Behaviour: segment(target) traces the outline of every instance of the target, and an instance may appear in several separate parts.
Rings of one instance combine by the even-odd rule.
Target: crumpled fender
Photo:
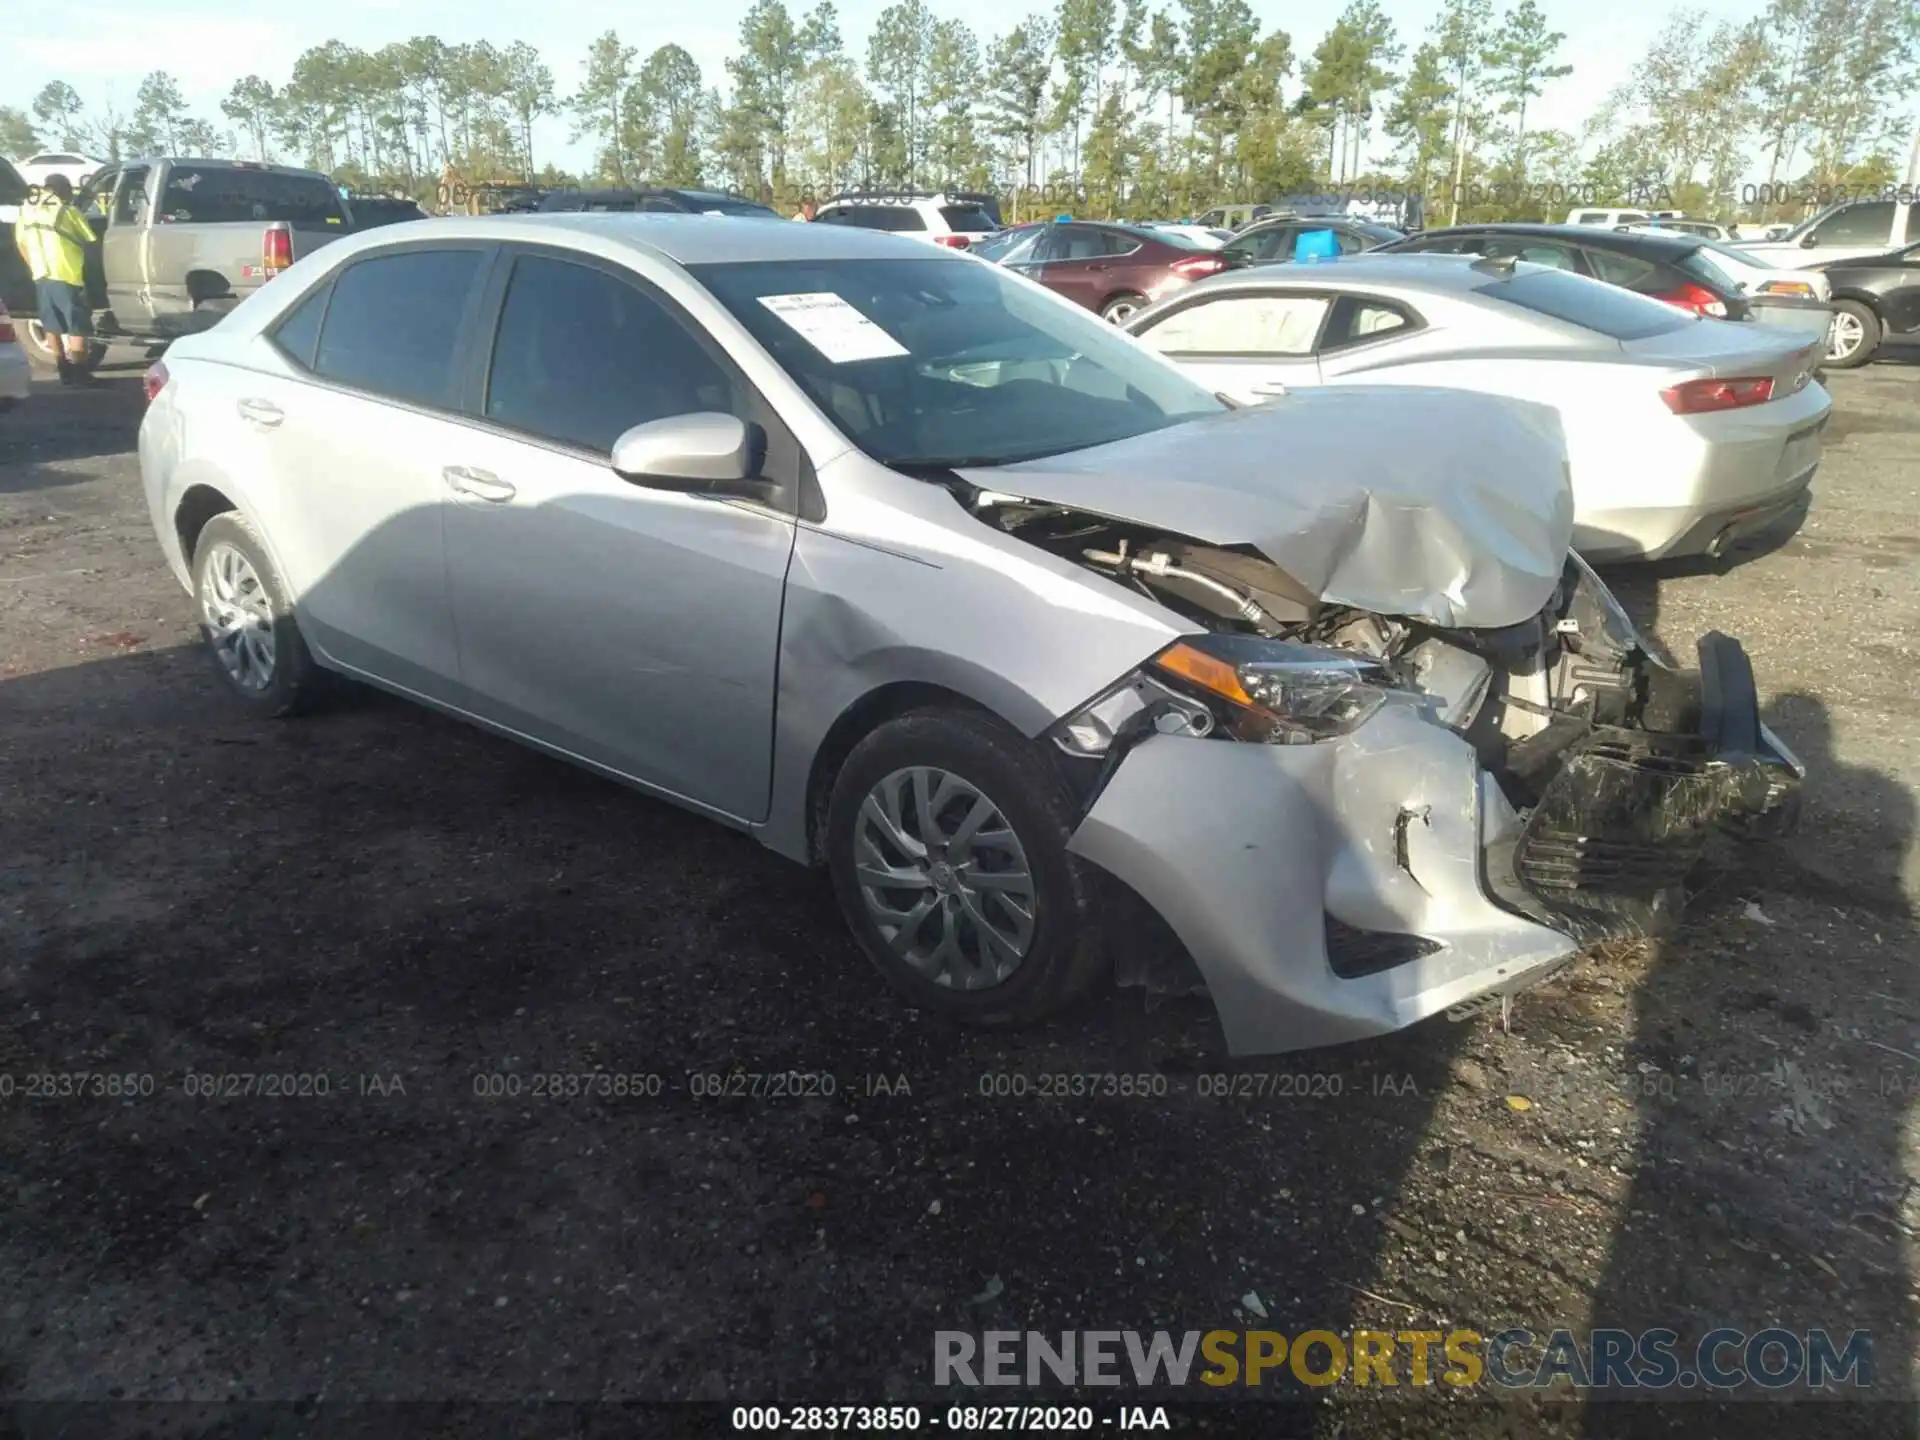
[[[1483,835],[1511,824],[1514,818],[1464,740],[1409,708],[1392,706],[1344,739],[1300,746],[1271,746],[1167,735],[1149,736],[1122,760],[1069,841],[1069,849],[1125,881],[1165,919],[1195,960],[1216,1006],[1229,1049],[1236,1054],[1277,1053],[1380,1035],[1502,988],[1520,985],[1564,961],[1576,951],[1570,939],[1492,902],[1479,881]],[[1326,916],[1361,930],[1417,936],[1439,943],[1436,952],[1360,978],[1340,978],[1328,962]]]

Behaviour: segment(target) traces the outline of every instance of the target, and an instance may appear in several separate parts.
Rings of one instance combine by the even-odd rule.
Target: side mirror
[[[657,489],[746,497],[767,502],[778,488],[758,475],[765,449],[765,433],[732,415],[716,412],[697,412],[644,423],[628,429],[614,441],[610,464],[614,472],[630,482]]]
[[[1818,242],[1818,236],[1814,233],[1810,233],[1801,240],[1800,244],[1801,248],[1813,248]]]

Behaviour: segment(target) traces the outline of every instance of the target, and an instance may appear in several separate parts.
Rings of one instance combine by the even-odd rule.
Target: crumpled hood
[[[1563,571],[1572,535],[1573,504],[1560,417],[1551,407],[1470,392],[1395,386],[1343,386],[1291,393],[1269,403],[1095,447],[1019,464],[959,471],[972,484],[1152,527],[1211,544],[1252,546],[1326,602],[1453,627],[1493,628],[1525,621],[1547,604]]]

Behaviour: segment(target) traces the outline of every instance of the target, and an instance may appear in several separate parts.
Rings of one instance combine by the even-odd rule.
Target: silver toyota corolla
[[[140,462],[160,546],[195,600],[219,673],[239,699],[268,716],[302,709],[332,671],[404,694],[743,829],[794,860],[826,865],[858,944],[913,1002],[982,1024],[1034,1020],[1110,977],[1178,988],[1204,981],[1234,1052],[1271,1052],[1363,1037],[1500,998],[1561,968],[1586,938],[1659,926],[1711,831],[1790,824],[1800,767],[1759,723],[1751,672],[1736,641],[1710,635],[1685,673],[1649,650],[1599,581],[1568,550],[1572,514],[1564,443],[1551,408],[1443,389],[1345,387],[1238,410],[1096,317],[993,265],[859,230],[701,217],[570,215],[403,224],[339,242],[298,263],[208,333],[179,341],[151,375]]]

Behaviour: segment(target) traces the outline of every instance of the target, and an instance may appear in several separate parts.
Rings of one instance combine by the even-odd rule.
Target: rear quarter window
[[[1538,271],[1501,280],[1493,279],[1476,288],[1477,295],[1625,342],[1667,333],[1698,322],[1684,312],[1634,292],[1566,272]]]
[[[284,221],[298,226],[347,228],[349,218],[337,190],[322,177],[233,167],[178,165],[169,169],[158,213],[164,223],[254,223]]]

